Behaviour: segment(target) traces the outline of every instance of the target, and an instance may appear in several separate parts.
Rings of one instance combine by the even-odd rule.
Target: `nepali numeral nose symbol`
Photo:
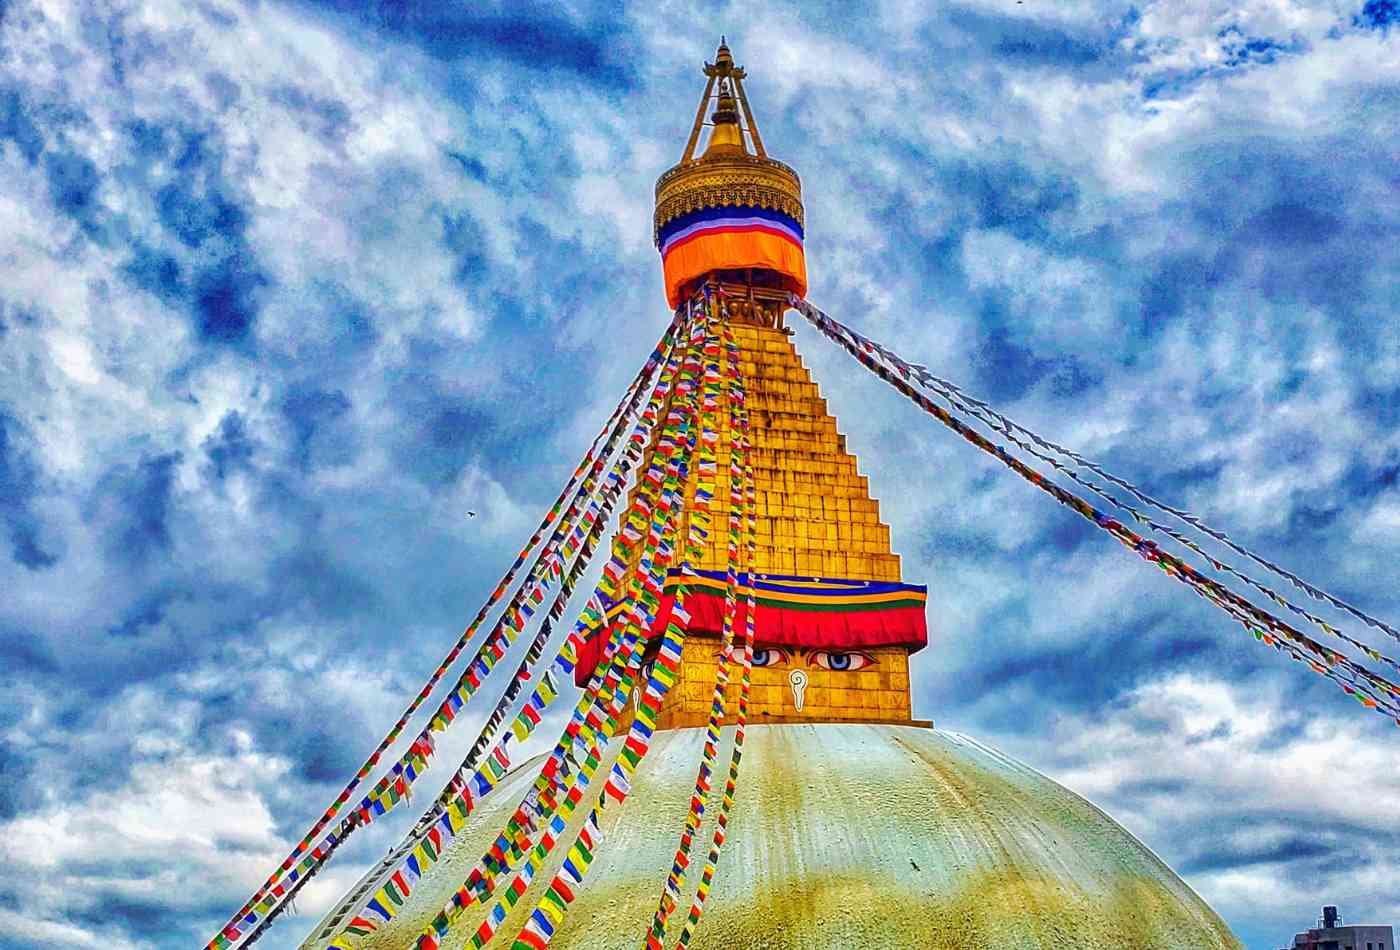
[[[793,669],[789,674],[788,678],[792,689],[796,711],[801,711],[803,707],[805,690],[807,686],[809,677],[806,671],[802,669]]]

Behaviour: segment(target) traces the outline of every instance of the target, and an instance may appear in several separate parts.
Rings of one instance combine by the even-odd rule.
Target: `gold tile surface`
[[[816,384],[784,329],[733,324],[747,390],[756,508],[754,572],[882,581],[900,581],[900,558],[890,550],[890,528],[880,521],[879,508]],[[865,651],[875,663],[870,669],[845,672],[822,670],[806,651],[787,651],[784,662],[754,671],[749,715],[752,722],[909,722],[911,717],[907,650],[899,647]],[[664,705],[658,724],[662,729],[704,725],[709,715],[719,644],[717,637],[692,633],[684,648],[679,676]],[[721,571],[727,567],[729,428],[726,414],[721,410],[716,458],[720,477],[711,507],[712,527],[698,567]],[[788,676],[799,665],[810,677],[801,711],[797,709]],[[698,476],[692,468],[686,502],[689,510]],[[681,531],[688,529],[688,518],[682,518]]]

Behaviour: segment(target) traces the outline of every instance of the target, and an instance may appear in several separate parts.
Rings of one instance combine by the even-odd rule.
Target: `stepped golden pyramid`
[[[740,365],[748,390],[756,500],[755,574],[768,577],[844,578],[853,581],[900,581],[900,558],[891,552],[889,527],[879,521],[879,509],[820,394],[786,333],[781,328],[738,323],[732,328],[741,353]],[[754,669],[750,718],[756,722],[817,721],[910,722],[911,711],[907,645],[865,646],[861,653],[871,661],[868,669],[829,670],[810,658],[820,650],[776,646],[761,640],[771,664]],[[715,632],[693,631],[684,645],[679,676],[663,707],[659,728],[704,726],[709,715],[719,643]],[[723,572],[727,555],[724,539],[715,534],[706,546],[700,568]],[[806,659],[808,683],[799,711],[787,675]],[[717,522],[727,517],[728,500],[717,495],[713,508]],[[720,467],[728,465],[727,447],[716,452]],[[728,424],[720,426],[720,446],[727,446]],[[922,621],[922,590],[904,595],[919,602]]]
[[[962,734],[913,720],[908,657],[926,643],[924,588],[905,584],[877,503],[783,324],[788,294],[806,292],[801,193],[797,173],[767,156],[744,94],[744,73],[721,44],[682,159],[658,181],[656,235],[672,305],[705,287],[724,295],[748,393],[756,499],[756,586],[761,586],[748,734],[726,843],[712,894],[692,944],[698,950],[754,948],[1163,948],[1200,950],[1240,947],[1218,916],[1156,856],[1098,809],[1037,772]],[[661,710],[657,732],[624,804],[606,809],[591,871],[551,945],[594,950],[642,946],[688,812],[720,650],[717,629],[693,613],[677,679]],[[357,948],[406,948],[450,899],[532,784],[538,760],[521,765],[486,798],[389,924],[350,943]],[[418,840],[409,836],[317,924],[302,946],[324,948]],[[509,946],[565,856],[550,858],[498,930],[494,946]],[[461,913],[441,947],[467,947],[487,908],[473,905]],[[728,562],[724,539],[711,537],[699,567],[722,572]],[[572,835],[601,793],[596,781],[573,816]],[[707,151],[694,157],[706,112],[715,102]],[[709,841],[716,809],[708,809],[696,841]],[[716,493],[714,519],[722,524],[728,501]],[[726,762],[734,737],[727,727],[719,759]],[[621,749],[614,739],[603,770]]]

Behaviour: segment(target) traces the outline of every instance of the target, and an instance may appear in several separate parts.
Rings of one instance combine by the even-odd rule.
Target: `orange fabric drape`
[[[766,268],[785,276],[794,282],[794,291],[800,296],[804,295],[808,286],[803,248],[790,239],[766,231],[716,231],[699,235],[678,245],[663,257],[663,273],[669,306],[678,306],[682,288],[689,282],[711,271],[723,269]]]

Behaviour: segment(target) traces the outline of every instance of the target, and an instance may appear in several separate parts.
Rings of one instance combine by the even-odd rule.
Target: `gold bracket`
[[[692,129],[681,159],[681,165],[690,162],[697,144],[706,109],[712,94],[716,76],[710,72],[711,67],[707,63],[705,72],[709,78],[704,92],[701,97]]]
[[[743,75],[743,69],[733,71],[734,84],[743,112],[753,146],[758,157],[765,158],[766,153],[742,83]]]

